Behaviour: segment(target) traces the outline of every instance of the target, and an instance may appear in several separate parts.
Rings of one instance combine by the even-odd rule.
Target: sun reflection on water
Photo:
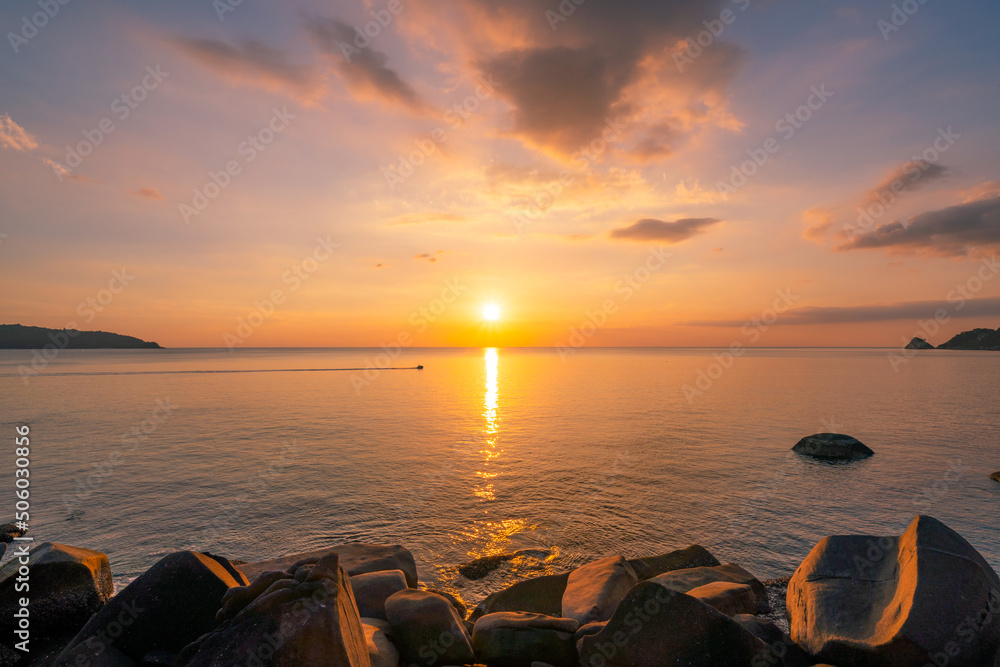
[[[485,366],[485,388],[483,414],[485,438],[483,448],[479,451],[483,458],[484,468],[500,456],[502,450],[497,449],[499,432],[498,401],[498,381],[499,355],[496,348],[487,348],[484,356]],[[474,489],[474,495],[484,501],[495,501],[494,485],[491,480],[497,477],[498,473],[484,469],[477,472],[477,476],[483,481]]]

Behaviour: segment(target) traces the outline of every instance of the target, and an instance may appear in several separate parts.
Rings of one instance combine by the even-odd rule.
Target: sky
[[[1000,173],[1000,4],[990,0],[855,2],[768,0],[347,0],[334,2],[13,0],[0,7],[0,322],[120,332],[174,347],[376,346],[897,346],[918,335],[936,344],[967,328],[1000,326]],[[500,310],[496,322],[483,317],[487,304]]]

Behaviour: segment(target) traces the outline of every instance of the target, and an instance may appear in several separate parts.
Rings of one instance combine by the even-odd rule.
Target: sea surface
[[[819,539],[830,534],[898,535],[918,513],[934,515],[960,533],[1000,570],[1000,485],[989,478],[1000,466],[1000,353],[924,351],[894,369],[884,349],[757,349],[733,360],[712,349],[583,349],[562,357],[552,349],[408,349],[392,360],[373,349],[216,350],[182,349],[129,351],[63,350],[33,377],[21,378],[18,367],[31,363],[31,351],[0,351],[0,415],[5,441],[0,522],[13,519],[15,426],[31,426],[31,533],[35,538],[99,550],[109,555],[117,586],[125,585],[170,551],[195,548],[250,562],[351,541],[404,544],[415,554],[422,580],[473,603],[521,578],[566,570],[605,555],[643,556],[701,543],[724,562],[738,562],[762,579],[790,574]],[[854,435],[877,452],[872,459],[845,465],[816,462],[789,452],[802,436],[829,430]],[[523,552],[484,579],[468,581],[457,567],[479,556]],[[424,366],[423,370],[323,371],[388,363],[397,367]]]

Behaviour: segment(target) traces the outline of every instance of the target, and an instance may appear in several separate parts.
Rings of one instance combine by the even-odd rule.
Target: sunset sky
[[[0,262],[2,323],[115,331],[173,346],[223,347],[236,336],[240,346],[379,346],[407,333],[415,345],[563,345],[585,323],[587,346],[894,346],[914,335],[937,313],[946,323],[926,336],[935,344],[966,328],[1000,324],[1000,174],[1000,5],[994,0],[880,2],[520,0],[391,0],[267,3],[245,0],[142,2],[13,0],[0,13]],[[498,322],[483,317],[487,303],[500,308]]]

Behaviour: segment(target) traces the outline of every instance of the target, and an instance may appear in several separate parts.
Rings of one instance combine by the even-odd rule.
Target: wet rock
[[[477,660],[491,667],[520,667],[536,660],[558,667],[574,667],[577,659],[574,635],[580,625],[574,620],[520,612],[502,612],[483,616],[477,620],[472,637],[472,644]]]
[[[250,563],[238,567],[251,580],[268,571],[283,571],[297,563],[316,563],[323,557],[331,553],[338,553],[342,568],[351,576],[367,573],[382,571],[401,570],[405,575],[409,588],[416,588],[418,581],[416,564],[412,554],[400,545],[378,545],[362,543],[354,543],[331,547],[269,560]]]
[[[808,667],[814,662],[805,651],[792,641],[790,637],[769,619],[754,615],[740,614],[732,617],[742,626],[764,642],[768,647],[767,655],[761,655],[756,664],[761,667],[765,665],[779,665],[783,667]]]
[[[9,560],[0,570],[0,626],[5,637],[13,635],[15,623],[14,615],[20,608],[20,598],[27,597],[30,601],[29,608],[31,637],[35,639],[74,634],[115,594],[108,558],[105,553],[49,542],[37,546],[28,553],[26,565],[29,569],[29,591],[16,591],[17,581],[22,564],[19,556]],[[15,556],[21,548],[20,544],[15,546]]]
[[[609,620],[618,604],[638,581],[635,572],[622,556],[613,556],[590,563],[571,572],[562,599],[561,615],[566,618],[575,619],[580,625],[596,621]]]
[[[246,594],[234,593],[228,598],[221,611],[222,624],[185,648],[178,659],[177,667],[229,667],[233,665],[256,665],[260,667],[301,667],[305,666],[370,667],[369,651],[348,577],[341,567],[336,553],[330,553],[315,563],[295,564],[286,571],[284,579],[271,572],[248,588],[258,592],[266,582],[268,587],[247,603]]]
[[[657,577],[634,586],[625,597],[604,629],[596,634],[582,637],[577,644],[580,664],[585,666],[618,667],[681,667],[702,666],[757,667],[755,661],[768,653],[768,646],[734,620],[699,600],[666,587]]]
[[[491,555],[479,558],[459,566],[459,573],[471,580],[477,580],[485,577],[505,563],[520,557],[531,556],[542,558],[552,555],[550,551],[534,549],[525,549],[512,553]]]
[[[821,433],[803,438],[792,448],[796,453],[819,459],[849,461],[863,459],[873,456],[874,452],[862,443],[853,437],[841,434]]]
[[[748,585],[728,582],[714,582],[689,590],[687,594],[700,600],[729,616],[734,616],[738,614],[756,614],[757,600],[752,588]]]
[[[642,581],[674,570],[685,569],[704,566],[708,567],[717,566],[721,564],[709,551],[698,545],[692,545],[683,549],[660,555],[628,560],[640,581]]]
[[[465,619],[468,614],[468,609],[464,602],[457,596],[447,592],[433,588],[425,587],[422,590],[439,595],[449,601],[453,606],[461,619]]]
[[[471,663],[475,660],[470,639],[462,622],[454,608],[448,600],[436,594],[410,589],[395,593],[385,603],[386,614],[402,658],[407,664],[418,664],[430,667]]]
[[[17,527],[17,525],[13,523],[7,523],[3,524],[0,524],[0,543],[11,543],[15,538],[25,536],[26,531]]]
[[[530,579],[516,583],[502,591],[490,595],[474,609],[468,619],[474,621],[486,614],[508,611],[518,611],[542,614],[557,617],[561,616],[562,598],[567,586],[569,573],[554,575],[547,575]]]
[[[385,610],[385,602],[392,594],[408,588],[404,572],[397,570],[362,574],[351,577],[351,585],[358,607],[360,616],[387,621]]]
[[[57,659],[56,667],[67,667],[78,664],[104,664],[97,659],[112,648],[136,663],[149,653],[158,650],[175,653],[215,626],[215,617],[226,591],[234,587],[247,585],[246,579],[225,558],[183,550],[164,557],[110,600],[89,620]]]
[[[765,614],[769,609],[766,590],[762,582],[738,565],[730,563],[722,566],[692,568],[670,572],[657,576],[654,580],[677,592],[686,593],[698,587],[717,582],[725,582],[749,585],[754,592],[758,613]]]
[[[998,482],[1000,482],[1000,471],[996,472],[995,472],[989,477],[994,480]]]
[[[787,590],[792,639],[818,660],[835,664],[877,666],[946,664],[950,667],[970,667],[987,664],[1000,646],[1000,579],[985,560],[966,540],[936,519],[918,515],[901,537],[841,536],[827,537],[816,545],[794,574]]]

